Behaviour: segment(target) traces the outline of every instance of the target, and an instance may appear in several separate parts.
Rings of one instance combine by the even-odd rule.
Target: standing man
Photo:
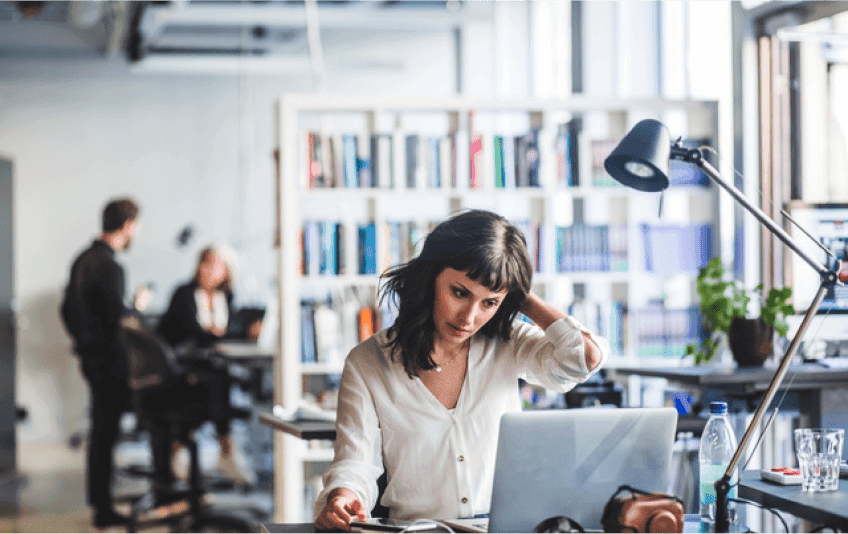
[[[130,395],[127,383],[127,367],[124,347],[119,334],[120,322],[126,311],[124,300],[124,270],[115,260],[115,252],[128,249],[137,229],[138,205],[131,199],[115,199],[106,204],[102,216],[102,234],[74,261],[61,308],[62,319],[74,342],[74,351],[78,355],[82,372],[90,388],[91,423],[87,463],[87,500],[93,511],[93,525],[102,528],[126,523],[126,518],[116,513],[112,505],[111,488],[113,465],[113,450],[118,437],[120,416],[127,407]]]

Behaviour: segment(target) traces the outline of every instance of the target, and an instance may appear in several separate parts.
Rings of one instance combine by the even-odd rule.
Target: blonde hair
[[[226,292],[232,292],[232,286],[234,285],[238,267],[237,256],[234,250],[226,245],[218,244],[216,245],[209,245],[203,248],[200,252],[196,266],[194,276],[195,283],[199,278],[199,274],[201,266],[210,254],[214,254],[218,256],[224,264],[227,271],[227,277],[218,288]]]

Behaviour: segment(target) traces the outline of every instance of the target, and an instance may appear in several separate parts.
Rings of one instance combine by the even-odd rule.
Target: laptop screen
[[[587,408],[563,410],[547,410],[507,413],[501,419],[494,477],[489,527],[489,532],[530,532],[544,519],[555,516],[565,516],[576,521],[586,529],[601,529],[600,521],[604,505],[623,483],[648,492],[667,492],[678,412],[671,408]]]

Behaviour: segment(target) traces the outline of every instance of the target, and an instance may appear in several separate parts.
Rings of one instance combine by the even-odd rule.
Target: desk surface
[[[317,439],[334,440],[336,436],[335,427],[335,423],[331,421],[305,420],[288,421],[280,418],[270,413],[264,412],[258,415],[259,420],[263,423],[275,429],[305,440]]]
[[[627,367],[613,369],[618,374],[661,378],[689,385],[719,389],[726,391],[737,391],[741,393],[753,393],[767,390],[777,368],[767,367],[739,368],[722,368],[705,365],[704,366],[655,368]],[[819,364],[811,363],[790,366],[780,389],[821,389],[830,385],[844,386],[848,378],[848,368],[828,368]]]
[[[278,534],[301,533],[313,533],[315,532],[313,523],[262,523],[260,531],[264,533]],[[700,526],[700,517],[696,514],[686,514],[684,517],[684,533],[696,533],[701,532]],[[436,530],[428,532],[438,532]]]
[[[749,499],[818,524],[823,524],[844,530],[848,529],[848,481],[841,479],[839,488],[836,492],[816,493],[802,492],[800,485],[784,486],[761,480],[759,472],[749,470],[742,474],[738,493],[741,498]]]
[[[260,347],[255,342],[231,340],[225,340],[217,342],[212,348],[212,352],[218,356],[233,360],[267,360],[272,361],[278,351]]]

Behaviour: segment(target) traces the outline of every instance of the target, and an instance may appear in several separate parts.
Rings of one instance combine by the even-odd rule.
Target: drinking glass
[[[809,492],[818,492],[837,491],[839,483],[839,467],[842,455],[844,436],[844,429],[827,429],[813,428],[811,429],[798,429],[794,431],[796,451],[802,476],[802,490]]]

